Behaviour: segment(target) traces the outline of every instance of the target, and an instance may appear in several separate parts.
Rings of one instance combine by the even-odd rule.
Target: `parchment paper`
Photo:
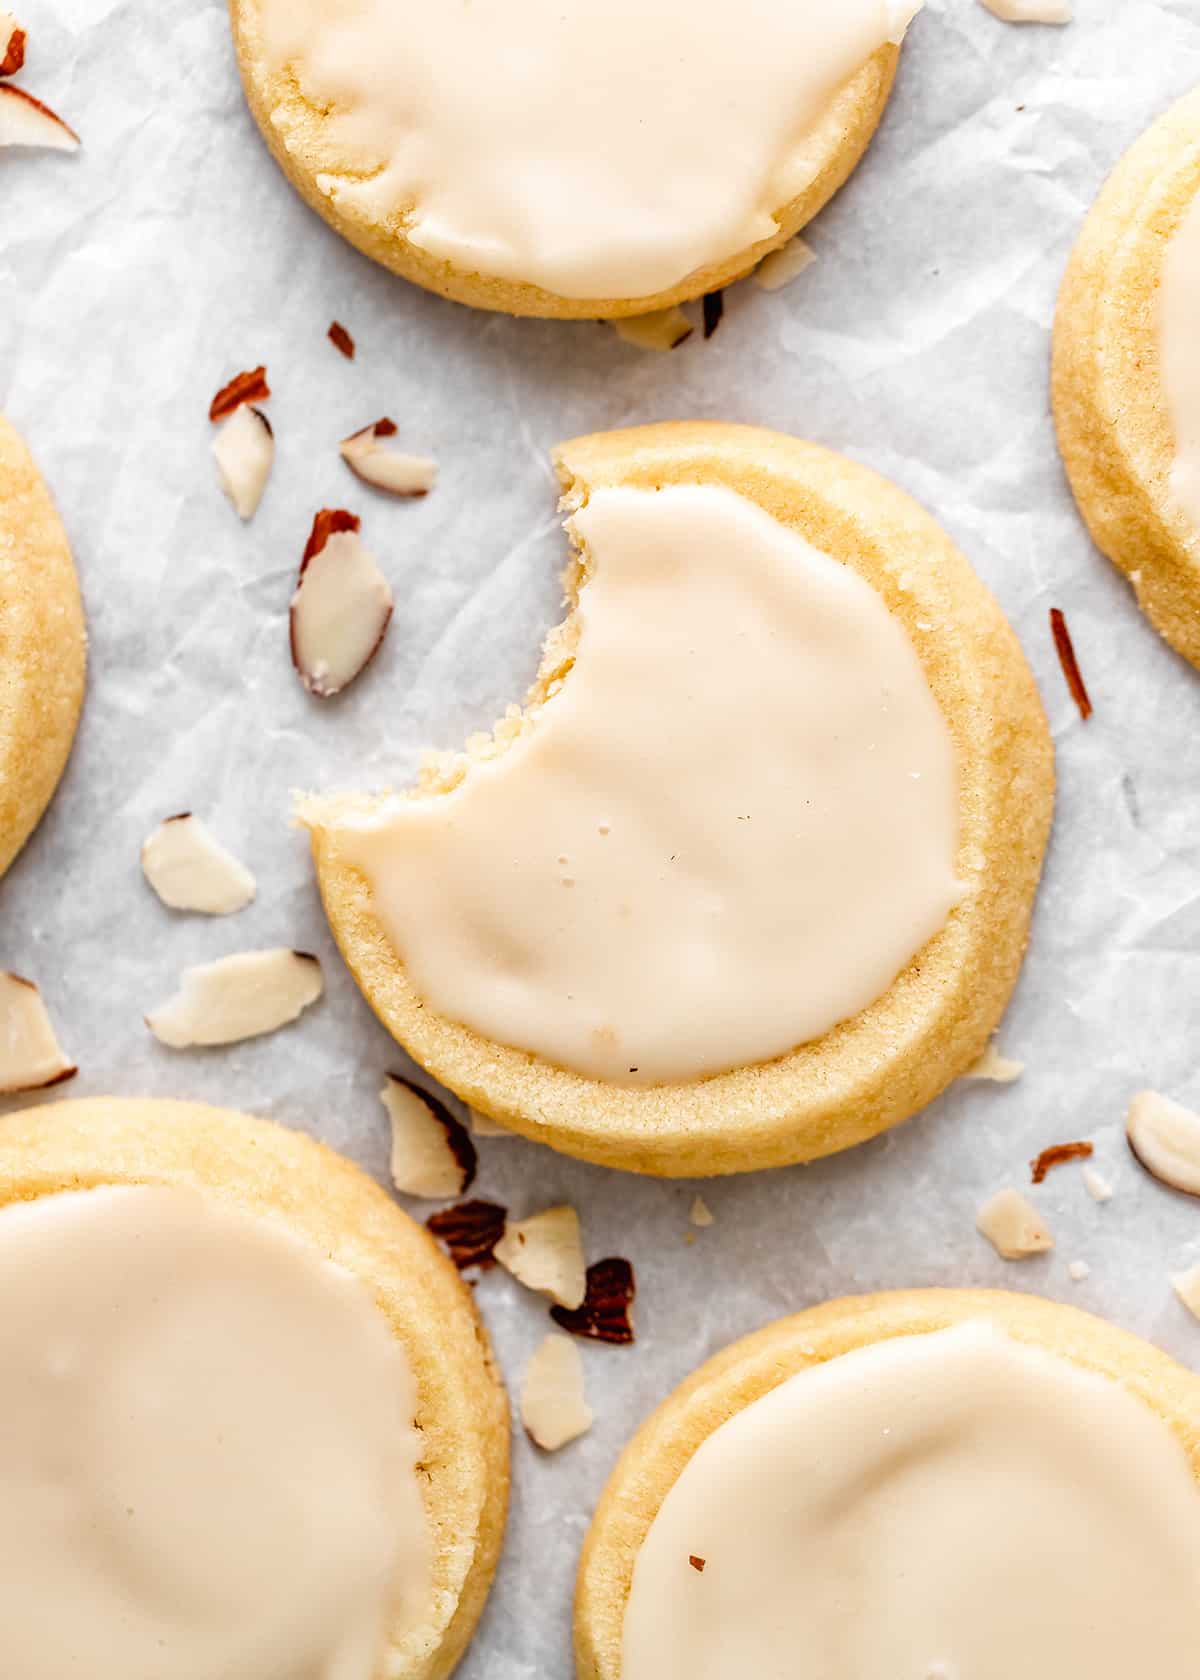
[[[463,1680],[567,1677],[570,1591],[577,1549],[604,1478],[633,1427],[696,1363],[735,1336],[826,1296],[890,1286],[979,1283],[1034,1290],[1099,1310],[1196,1363],[1200,1332],[1171,1295],[1167,1273],[1200,1257],[1200,1211],[1148,1181],[1126,1155],[1119,1126],[1129,1094],[1144,1084],[1199,1102],[1200,678],[1162,644],[1083,532],[1062,477],[1047,406],[1048,327],[1065,254],[1101,181],[1129,142],[1200,75],[1198,0],[1082,0],[1069,28],[1007,27],[970,0],[931,0],[913,28],[890,110],[862,168],[808,234],[820,260],[783,293],[736,287],[717,335],[664,356],[630,349],[605,326],[508,321],[427,297],[358,256],[300,204],[270,159],[244,106],[221,0],[20,0],[31,43],[25,81],[83,133],[81,155],[0,157],[0,400],[36,450],[72,536],[90,617],[89,697],[73,762],[48,818],[0,888],[0,961],[39,980],[81,1075],[59,1095],[158,1094],[247,1108],[319,1134],[383,1176],[387,1141],[379,1076],[404,1062],[338,960],[318,905],[304,839],[287,825],[291,788],[403,781],[425,743],[454,746],[522,693],[556,609],[563,546],[546,455],[555,440],[610,425],[699,415],[763,423],[841,448],[903,484],[941,518],[1007,608],[1039,679],[1059,746],[1059,814],[1027,965],[999,1043],[1029,1068],[1014,1087],[958,1083],[919,1120],[826,1164],[705,1185],[717,1224],[685,1245],[694,1184],[650,1182],[582,1166],[518,1140],[483,1141],[479,1190],[524,1213],[565,1197],[581,1208],[590,1257],[626,1253],[638,1267],[638,1345],[584,1348],[594,1432],[551,1460],[516,1433],[513,1511],[501,1574]],[[338,703],[310,701],[289,666],[285,615],[309,521],[320,504],[355,506],[398,595],[397,619],[375,667]],[[320,952],[329,984],[325,1001],[284,1034],[223,1051],[170,1053],[142,1025],[187,963],[277,942]],[[164,910],[140,879],[138,846],[161,816],[197,810],[258,874],[259,901],[236,919],[185,918]],[[1060,1239],[1053,1257],[1005,1266],[972,1229],[977,1204],[1051,1142],[1090,1136],[1118,1195],[1098,1208],[1069,1166],[1032,1194]],[[266,362],[279,455],[255,522],[243,529],[215,484],[206,406],[227,376]],[[440,487],[421,505],[392,504],[349,479],[335,442],[385,412],[398,419],[402,445],[440,458]],[[513,1389],[547,1324],[544,1305],[495,1273],[478,1293]],[[1097,711],[1084,727],[1067,695],[1046,629],[1049,605],[1065,608]],[[352,364],[324,340],[334,316],[358,339]],[[1070,1260],[1090,1262],[1089,1281],[1068,1281]]]

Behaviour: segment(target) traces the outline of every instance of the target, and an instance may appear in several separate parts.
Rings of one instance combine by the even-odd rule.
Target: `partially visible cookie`
[[[1142,609],[1171,646],[1200,667],[1200,354],[1196,332],[1196,300],[1200,293],[1200,95],[1198,90],[1174,105],[1135,143],[1111,175],[1084,224],[1061,287],[1054,332],[1053,400],[1060,447],[1076,500],[1097,545],[1131,581]]]
[[[86,639],[82,603],[67,538],[48,491],[24,443],[9,422],[0,415],[0,877],[4,874],[50,802],[71,750],[83,698],[86,657]]]
[[[312,797],[302,801],[327,914],[341,950],[377,1014],[416,1059],[478,1111],[529,1137],[588,1160],[654,1174],[717,1174],[809,1159],[853,1145],[916,1112],[980,1056],[1020,970],[1053,804],[1052,746],[1032,677],[1000,608],[942,530],[908,496],[864,467],[812,445],[751,427],[676,423],[578,439],[555,452],[579,559],[567,570],[568,618],[549,638],[527,703],[463,755],[435,755],[409,795]]]
[[[350,9],[331,0],[230,0],[235,43],[249,105],[279,165],[306,201],[354,245],[412,281],[463,303],[523,315],[604,318],[652,311],[724,286],[790,239],[844,183],[867,146],[887,102],[905,29],[920,0],[840,0],[836,8],[805,0],[759,0],[697,14],[688,0],[620,0],[619,5],[513,0],[501,7],[366,0]]]
[[[414,1424],[418,1434],[416,1476],[427,1532],[422,1548],[418,1605],[389,1639],[377,1680],[444,1680],[457,1665],[483,1608],[501,1547],[508,1492],[509,1421],[506,1400],[487,1337],[469,1293],[432,1238],[354,1165],[306,1136],[246,1115],[174,1101],[105,1099],[62,1103],[15,1113],[0,1122],[0,1218],[17,1203],[49,1205],[67,1192],[153,1188],[200,1197],[220,1220],[235,1216],[302,1244],[306,1265],[328,1262],[357,1281],[403,1352],[415,1391],[415,1418],[396,1418],[398,1430]],[[161,1276],[165,1308],[177,1298],[191,1313],[204,1277],[169,1273]],[[353,1537],[363,1500],[349,1484],[327,1514]],[[310,1508],[262,1469],[261,1495],[272,1511]],[[131,1603],[174,1617],[173,1600],[134,1579],[128,1587]],[[105,1558],[120,1578],[102,1522],[96,1521],[97,1598]],[[228,1410],[227,1374],[205,1368],[197,1373]],[[165,1394],[194,1355],[180,1348],[161,1375]],[[212,1606],[200,1596],[191,1606],[192,1626],[204,1628]],[[163,1556],[160,1579],[170,1582],[179,1559]],[[229,1341],[230,1370],[246,1357],[243,1345]],[[274,1624],[261,1628],[265,1649],[278,1649]],[[313,1467],[295,1462],[288,1472],[301,1485]],[[147,1204],[150,1231],[170,1216]],[[186,1473],[171,1463],[170,1486],[186,1484]],[[154,1506],[147,1520],[169,1525],[169,1517]],[[149,1345],[160,1352],[171,1343],[156,1332]],[[12,1634],[7,1622],[0,1632],[0,1654]],[[145,1300],[132,1328],[145,1330]],[[287,1313],[287,1291],[279,1290],[278,1313]],[[140,1543],[133,1529],[117,1550]],[[284,1444],[293,1420],[279,1417]],[[339,1588],[353,1603],[353,1579]],[[287,1582],[269,1584],[286,1600]],[[293,1613],[302,1624],[308,1607],[296,1605]],[[322,1601],[311,1606],[314,1618],[325,1614]],[[250,1439],[260,1420],[246,1418]],[[5,1672],[30,1672],[21,1663]],[[265,1581],[271,1560],[261,1559]]]
[[[811,1673],[832,1680],[904,1674],[918,1680],[1020,1675],[1042,1680],[1077,1671],[1097,1680],[1120,1680],[1143,1661],[1156,1677],[1191,1675],[1200,1615],[1194,1582],[1200,1531],[1200,1378],[1140,1339],[1070,1307],[999,1291],[930,1289],[837,1300],[767,1326],[711,1358],[660,1405],[625,1448],[599,1504],[582,1553],[574,1606],[577,1680],[715,1680],[730,1674]]]

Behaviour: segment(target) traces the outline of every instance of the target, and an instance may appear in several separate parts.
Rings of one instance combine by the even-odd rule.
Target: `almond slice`
[[[668,351],[677,348],[691,336],[694,329],[686,314],[676,305],[646,314],[616,319],[611,323],[619,337],[626,342],[639,348],[657,351]]]
[[[256,368],[238,373],[225,386],[220,389],[210,404],[209,420],[215,422],[225,419],[243,404],[260,402],[270,399],[271,393],[266,377],[266,367],[261,365]]]
[[[358,535],[359,519],[343,510],[322,510],[316,517],[301,567],[299,583],[290,606],[290,637],[293,662],[303,684],[314,697],[329,698],[341,692],[361,674],[381,646],[393,613],[392,590]]]
[[[1186,1271],[1172,1275],[1171,1280],[1176,1295],[1194,1317],[1200,1320],[1200,1263]]]
[[[212,442],[221,487],[242,520],[247,521],[253,517],[261,500],[273,465],[275,449],[272,427],[260,409],[248,404],[239,405],[222,427]]]
[[[385,417],[343,440],[339,447],[341,456],[354,473],[366,483],[396,496],[412,498],[426,495],[436,485],[437,463],[430,458],[401,453],[387,446],[382,440],[396,435],[397,427],[393,421]]]
[[[573,1310],[582,1306],[586,1294],[587,1280],[580,1225],[576,1209],[563,1204],[507,1226],[503,1237],[495,1246],[493,1257],[527,1288],[545,1294],[562,1307]]]
[[[1071,1281],[1078,1283],[1087,1280],[1091,1274],[1091,1268],[1088,1262],[1081,1260],[1074,1260],[1068,1266],[1068,1275]]]
[[[81,143],[79,135],[49,107],[21,88],[3,81],[0,85],[0,146],[35,147],[68,152],[78,151]]]
[[[61,1049],[40,992],[34,983],[8,971],[0,971],[0,1096],[42,1089],[69,1080],[78,1071]]]
[[[788,285],[816,261],[816,253],[801,236],[796,236],[785,245],[767,255],[754,272],[754,281],[762,289],[773,292]]]
[[[1142,1091],[1133,1098],[1126,1119],[1126,1134],[1132,1152],[1141,1165],[1162,1183],[1191,1195],[1200,1197],[1200,1115],[1153,1091]]]
[[[1024,1071],[1026,1064],[1004,1057],[993,1044],[989,1044],[981,1057],[960,1077],[970,1080],[984,1080],[1002,1084],[1014,1082]]]
[[[1071,0],[981,0],[985,8],[1002,21],[1018,23],[1065,24],[1072,22],[1074,14]]]
[[[390,1169],[394,1186],[403,1193],[430,1199],[445,1199],[463,1194],[474,1180],[477,1167],[477,1152],[464,1127],[437,1097],[402,1077],[388,1074],[380,1096],[391,1122],[392,1139]]]
[[[11,12],[3,11],[0,15],[0,77],[7,77],[15,74],[23,68],[25,57],[26,35]]]
[[[1094,1154],[1094,1146],[1089,1140],[1077,1140],[1047,1147],[1030,1162],[1031,1180],[1034,1185],[1042,1184],[1050,1170],[1074,1160],[1087,1160]]]
[[[311,954],[278,948],[237,954],[206,964],[184,969],[179,991],[145,1018],[147,1026],[161,1043],[175,1049],[230,1044],[273,1032],[293,1021],[323,994],[323,982],[319,960]]]
[[[1004,1189],[988,1200],[978,1211],[976,1225],[1004,1260],[1022,1260],[1053,1249],[1055,1240],[1037,1210],[1014,1189]]]
[[[535,1444],[547,1451],[556,1451],[589,1430],[595,1417],[585,1400],[583,1361],[577,1345],[565,1335],[550,1333],[534,1354],[527,1368],[522,1388],[520,1406],[523,1425]]]
[[[252,874],[217,840],[201,819],[189,812],[165,820],[144,842],[141,852],[141,863],[147,882],[166,906],[174,909],[220,916],[237,912],[254,900],[257,885]]]

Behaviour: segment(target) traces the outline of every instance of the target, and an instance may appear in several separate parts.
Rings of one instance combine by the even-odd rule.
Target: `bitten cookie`
[[[1034,682],[1002,611],[940,528],[908,496],[867,469],[820,448],[750,427],[678,423],[579,439],[555,452],[577,559],[565,575],[569,617],[550,637],[527,703],[464,754],[435,757],[410,793],[303,799],[326,911],[343,954],[380,1019],[417,1060],[477,1109],[527,1136],[586,1159],[658,1175],[723,1173],[809,1159],[856,1144],[918,1111],[980,1055],[1006,1004],[1020,967],[1053,806],[1052,747]]]
[[[508,1490],[508,1410],[490,1347],[467,1290],[432,1240],[356,1167],[305,1136],[244,1115],[178,1102],[104,1099],[37,1108],[0,1120],[0,1269],[6,1297],[0,1460],[16,1454],[22,1473],[5,1471],[6,1578],[0,1670],[38,1680],[84,1668],[98,1680],[156,1680],[166,1645],[174,1672],[268,1680],[318,1672],[383,1680],[440,1680],[455,1668],[482,1610],[501,1545]]]
[[[1118,1680],[1137,1670],[1182,1680],[1193,1672],[1200,1617],[1195,1568],[1200,1545],[1200,1379],[1139,1339],[1072,1308],[1004,1292],[928,1290],[839,1300],[773,1324],[712,1358],[659,1407],[626,1447],[601,1500],[581,1557],[575,1611],[577,1680],[719,1680],[730,1674],[813,1673],[825,1680],[887,1680],[892,1677],[1055,1680],[1067,1672]]]
[[[1060,447],[1075,496],[1095,542],[1132,582],[1140,605],[1169,644],[1200,667],[1200,343],[1196,331],[1196,300],[1200,295],[1200,91],[1179,101],[1134,144],[1108,180],[1084,225],[1061,287],[1054,332],[1053,399]]]
[[[230,0],[235,42],[248,102],[273,153],[300,194],[349,241],[404,277],[462,303],[516,314],[602,318],[649,311],[713,290],[740,276],[797,232],[847,179],[869,142],[887,102],[902,37],[921,0],[755,0],[697,15],[687,0],[589,0],[566,7],[553,0],[513,0],[501,7],[370,0],[349,8],[332,0]]]
[[[83,698],[86,657],[86,640],[82,605],[68,541],[49,494],[23,442],[7,420],[0,416],[0,877],[5,873],[49,803],[71,751]]]

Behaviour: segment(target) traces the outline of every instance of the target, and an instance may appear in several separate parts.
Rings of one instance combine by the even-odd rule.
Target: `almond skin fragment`
[[[460,1195],[473,1183],[477,1167],[477,1152],[464,1127],[437,1097],[403,1077],[389,1074],[379,1095],[391,1121],[392,1139],[390,1166],[393,1183],[401,1193],[437,1200]]]
[[[1055,1246],[1053,1237],[1037,1210],[1014,1189],[1004,1189],[988,1200],[978,1211],[977,1228],[992,1244],[1002,1259],[1013,1261],[1025,1259],[1050,1250]]]
[[[1200,1115],[1153,1091],[1142,1091],[1133,1098],[1126,1119],[1126,1134],[1131,1151],[1142,1166],[1163,1184],[1193,1196],[1200,1196]]]
[[[561,1307],[573,1310],[583,1306],[586,1294],[587,1280],[579,1218],[574,1207],[563,1205],[507,1225],[503,1238],[495,1245],[494,1258],[526,1287],[547,1295]]]
[[[587,1269],[585,1302],[577,1309],[571,1310],[557,1305],[551,1308],[551,1318],[562,1328],[574,1335],[615,1345],[629,1345],[636,1339],[629,1312],[636,1295],[636,1283],[632,1264],[623,1258],[613,1257],[596,1262]]]
[[[1081,673],[1070,633],[1064,613],[1059,608],[1050,608],[1050,624],[1057,654],[1068,688],[1083,721],[1088,721],[1094,711]]]
[[[0,1096],[36,1091],[69,1080],[78,1071],[60,1047],[39,989],[33,982],[7,971],[0,971]]]
[[[208,419],[215,423],[230,415],[240,406],[247,403],[255,404],[269,399],[272,394],[267,383],[265,366],[260,366],[255,369],[241,372],[218,391],[210,406]]]
[[[146,1024],[162,1044],[175,1049],[229,1044],[274,1032],[294,1020],[323,994],[323,982],[319,960],[311,954],[280,948],[236,954],[208,964],[185,968],[178,993],[146,1017]]]
[[[316,517],[300,569],[299,583],[290,606],[289,623],[292,661],[306,689],[316,698],[329,699],[349,686],[371,662],[382,643],[394,610],[391,589],[358,535],[359,519],[343,510],[322,510]]]
[[[525,1374],[520,1403],[522,1421],[527,1432],[537,1445],[547,1451],[556,1451],[591,1429],[595,1417],[585,1400],[583,1363],[578,1347],[566,1336],[552,1333],[546,1337],[533,1356]]]
[[[215,837],[200,818],[189,812],[166,820],[145,840],[141,852],[141,864],[148,883],[163,903],[173,909],[216,915],[234,914],[252,902],[257,892],[254,876]]]
[[[1038,1185],[1044,1181],[1049,1171],[1058,1166],[1073,1160],[1090,1158],[1094,1152],[1094,1145],[1089,1141],[1081,1140],[1047,1147],[1030,1163],[1032,1184]]]
[[[387,446],[382,440],[396,435],[397,427],[393,421],[385,417],[343,440],[338,448],[343,460],[360,479],[376,488],[402,498],[423,497],[435,486],[437,474],[437,463],[430,458],[402,453]]]
[[[692,335],[694,328],[686,315],[677,305],[643,315],[615,319],[612,324],[618,336],[635,347],[657,351],[669,351],[679,347]]]
[[[34,147],[67,152],[76,152],[81,144],[78,134],[49,107],[24,90],[5,81],[0,83],[0,147]]]
[[[446,1245],[452,1261],[460,1271],[476,1266],[489,1267],[494,1264],[494,1249],[504,1232],[508,1212],[503,1206],[483,1200],[470,1200],[431,1216],[426,1222],[427,1228]]]
[[[721,289],[704,295],[702,303],[703,325],[703,335],[705,340],[710,339],[718,329],[724,316],[724,294]]]
[[[243,521],[250,520],[258,508],[273,466],[275,447],[272,426],[259,408],[242,403],[222,425],[212,445],[222,489]]]
[[[9,12],[0,12],[0,77],[7,77],[15,74],[22,69],[25,61],[26,33],[18,24],[16,18]]]
[[[330,325],[327,336],[332,344],[348,359],[353,360],[355,355],[355,343],[353,338],[346,328],[339,322],[335,320]]]

